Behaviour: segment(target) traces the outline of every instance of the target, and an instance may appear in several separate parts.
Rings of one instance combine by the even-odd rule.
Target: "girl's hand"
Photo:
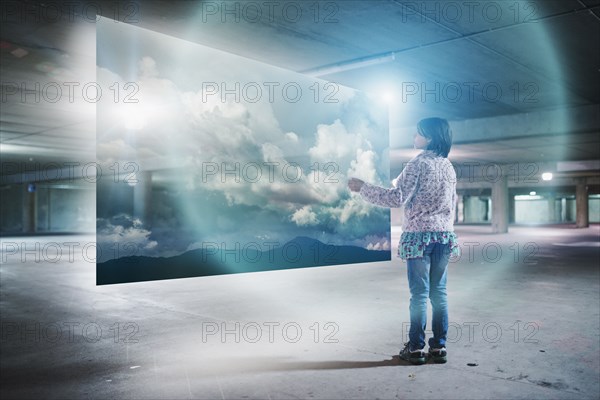
[[[348,186],[350,190],[355,192],[359,192],[364,183],[365,182],[361,180],[356,178],[350,178],[348,182]]]

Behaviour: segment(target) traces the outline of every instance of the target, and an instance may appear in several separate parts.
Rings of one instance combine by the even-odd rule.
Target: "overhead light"
[[[544,181],[548,181],[552,180],[553,176],[553,174],[549,172],[546,172],[542,174],[542,178]]]
[[[534,191],[532,191],[528,194],[531,196],[535,196],[536,194],[536,192]]]
[[[299,72],[309,76],[317,77],[339,72],[356,69],[388,62],[395,60],[395,53],[392,52],[385,55],[380,55],[358,58],[353,60],[347,61],[307,70]]]

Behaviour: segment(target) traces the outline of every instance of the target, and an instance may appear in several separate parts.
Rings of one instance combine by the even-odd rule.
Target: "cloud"
[[[339,224],[346,224],[350,219],[355,218],[362,219],[370,216],[373,211],[379,211],[367,202],[362,199],[359,195],[354,194],[340,202],[337,206],[328,208],[324,210],[330,214]]]
[[[109,259],[135,255],[136,256],[153,254],[158,245],[158,242],[149,238],[152,232],[144,228],[141,220],[126,214],[120,214],[108,219],[99,218],[97,221],[97,245],[100,250],[97,262],[102,262]]]
[[[323,162],[321,163],[331,162],[344,163],[349,162],[349,158],[354,154],[355,149],[361,146],[362,138],[358,135],[349,133],[340,119],[336,119],[331,125],[323,124],[319,124],[317,128],[315,145],[309,149],[309,153],[313,161]]]
[[[145,78],[152,78],[158,76],[158,72],[155,60],[150,57],[146,56],[139,61],[139,68],[141,76]]]
[[[390,243],[387,239],[382,239],[379,241],[373,242],[369,242],[369,243],[366,247],[366,249],[371,250],[383,250],[387,251],[391,250]]]
[[[372,149],[364,150],[359,147],[356,151],[356,158],[350,162],[350,167],[347,172],[347,177],[355,177],[373,184],[381,184],[377,170],[377,166],[378,156]]]
[[[299,226],[316,225],[318,224],[317,215],[312,211],[310,206],[308,205],[299,209],[291,216],[291,220],[295,222]]]

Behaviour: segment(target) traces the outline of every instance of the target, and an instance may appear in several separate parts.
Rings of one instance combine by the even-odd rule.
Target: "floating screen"
[[[101,93],[97,102],[97,285],[391,260],[389,209],[371,205],[347,189],[348,176],[389,187],[389,145],[387,105],[374,96],[336,84],[123,23],[101,18],[97,24],[97,88]]]

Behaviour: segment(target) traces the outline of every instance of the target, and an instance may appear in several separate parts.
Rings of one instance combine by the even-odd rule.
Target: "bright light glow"
[[[146,124],[146,120],[148,116],[148,112],[141,107],[137,106],[125,107],[121,107],[121,117],[124,123],[125,128],[132,130],[139,130],[143,128]]]
[[[384,91],[381,96],[384,102],[389,104],[393,102],[394,100],[394,94],[390,91]]]
[[[516,195],[515,198],[515,200],[539,200],[543,198],[542,196],[534,195]],[[534,193],[536,192],[531,192]]]
[[[168,115],[170,111],[168,105],[165,101],[154,96],[151,94],[140,96],[137,103],[128,103],[118,104],[117,106],[119,118],[122,124],[129,130],[141,130],[148,126],[154,126],[154,124],[162,122]]]
[[[553,176],[553,174],[549,172],[546,172],[542,174],[542,178],[544,181],[548,181],[552,180]]]
[[[528,194],[531,196],[535,196],[536,194],[536,192],[534,191],[532,191]]]
[[[3,143],[0,143],[0,154],[16,154],[21,155],[40,156],[45,155],[70,156],[68,157],[77,156],[81,156],[82,152],[82,149],[74,150],[54,149],[40,146],[24,145],[19,145]],[[9,169],[7,167],[7,172]]]

